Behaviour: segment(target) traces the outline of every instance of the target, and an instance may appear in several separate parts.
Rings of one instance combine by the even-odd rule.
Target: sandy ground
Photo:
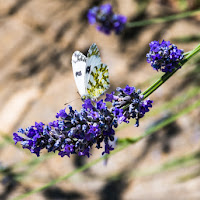
[[[113,34],[107,36],[96,31],[94,27],[89,25],[86,18],[87,10],[93,6],[101,3],[104,1],[76,0],[1,0],[0,5],[0,94],[0,149],[0,164],[8,170],[1,174],[2,183],[0,187],[0,200],[11,199],[18,195],[43,185],[54,179],[66,174],[82,165],[100,157],[102,152],[94,149],[91,158],[87,159],[75,157],[67,158],[61,158],[55,154],[42,161],[36,166],[26,164],[31,160],[37,161],[38,158],[28,151],[17,147],[12,143],[5,142],[5,136],[12,137],[12,133],[21,127],[26,127],[40,121],[47,123],[55,119],[55,115],[66,103],[79,97],[77,91],[73,77],[71,65],[71,55],[76,49],[86,53],[90,45],[95,42],[99,47],[102,59],[109,67],[111,87],[108,92],[112,92],[117,86],[123,87],[127,84],[140,88],[144,90],[161,75],[155,72],[146,62],[145,56],[149,49],[148,43],[153,40],[176,40],[178,47],[188,51],[195,47],[199,43],[199,38],[186,42],[177,42],[177,38],[199,35],[200,29],[200,23],[199,16],[166,23],[128,29],[121,35],[117,36]],[[106,167],[102,161],[89,169],[55,185],[44,191],[30,196],[24,199],[53,200],[65,199],[136,200],[200,200],[200,187],[200,167],[198,159],[190,164],[168,170],[158,170],[162,164],[177,158],[199,151],[200,125],[200,109],[198,108],[180,118],[152,136],[132,145],[111,157]],[[191,61],[165,84],[149,97],[154,101],[153,114],[149,114],[142,120],[139,129],[132,124],[119,129],[116,134],[119,137],[133,137],[141,134],[153,123],[167,115],[176,113],[193,103],[199,96],[190,98],[187,102],[179,104],[171,108],[166,107],[160,112],[155,112],[163,104],[177,98],[182,94],[183,100],[187,91],[200,85],[199,68],[199,61],[196,56],[197,64]],[[142,1],[138,2],[130,0],[118,1],[112,1],[116,12],[126,15],[129,21],[139,20],[172,14],[180,11],[178,1]],[[17,181],[13,181],[17,174],[28,170],[28,174]],[[74,108],[80,109],[81,101],[77,100],[70,103]],[[190,9],[198,9],[194,1],[189,1]],[[46,152],[44,150],[40,158],[44,157]],[[150,173],[153,169],[158,173]]]

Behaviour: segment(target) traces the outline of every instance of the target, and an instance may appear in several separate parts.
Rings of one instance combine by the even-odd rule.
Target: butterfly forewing
[[[82,96],[87,94],[85,81],[86,77],[86,73],[85,75],[86,69],[86,56],[84,55],[79,51],[75,51],[72,56],[72,65],[74,77],[76,85],[78,89],[79,94]]]
[[[98,48],[96,44],[95,43],[91,45],[88,51],[86,63],[86,84],[87,84],[89,80],[90,74],[93,68],[98,65],[102,63],[101,62],[100,53]]]
[[[95,57],[100,57],[100,53],[98,48],[96,44],[94,42],[90,47],[88,51],[87,57],[89,58],[93,55],[97,56]]]
[[[110,84],[109,80],[108,67],[107,65],[101,63],[100,65],[94,66],[94,67],[91,71],[89,79],[87,86],[87,92],[90,98],[95,99],[96,99],[101,95],[109,88]]]

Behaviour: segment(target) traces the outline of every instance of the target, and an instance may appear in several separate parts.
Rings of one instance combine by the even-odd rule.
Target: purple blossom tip
[[[114,95],[113,97],[114,92],[110,93],[112,94],[106,94],[106,96],[105,101],[108,102],[112,102],[113,99],[114,101]]]
[[[67,116],[67,114],[65,110],[67,109],[65,108],[63,109],[62,109],[56,114],[56,118],[60,118],[58,117],[62,118],[66,118]]]
[[[150,63],[154,70],[165,72],[170,72],[177,67],[178,67],[178,63],[182,60],[184,56],[183,54],[183,50],[177,48],[177,46],[168,41],[163,40],[160,44],[159,41],[153,41],[149,44],[150,48],[149,54],[148,52],[146,56],[147,58],[147,62]]]
[[[82,107],[87,110],[88,109],[93,109],[94,106],[92,104],[90,99],[87,99],[84,101],[84,105],[83,103]]]
[[[135,88],[133,87],[129,87],[128,85],[123,89],[124,93],[128,94],[126,95],[131,95],[135,90]]]

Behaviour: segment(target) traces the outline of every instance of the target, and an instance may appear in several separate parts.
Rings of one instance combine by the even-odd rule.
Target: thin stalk
[[[134,22],[130,22],[125,25],[129,28],[144,26],[154,24],[163,23],[171,21],[180,19],[188,17],[190,17],[200,14],[200,9],[192,11],[190,11],[181,13],[168,16],[157,18],[155,18],[147,20],[143,20]]]

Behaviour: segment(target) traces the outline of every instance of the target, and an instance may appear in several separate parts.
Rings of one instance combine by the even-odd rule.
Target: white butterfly
[[[84,55],[79,51],[75,51],[72,56],[72,64],[73,72],[77,88],[80,95],[83,100],[87,98],[94,99],[96,99],[101,95],[108,89],[110,85],[109,78],[108,70],[108,66],[104,64],[101,62],[100,53],[98,49],[96,44],[92,44],[89,49],[88,52],[87,57]]]

